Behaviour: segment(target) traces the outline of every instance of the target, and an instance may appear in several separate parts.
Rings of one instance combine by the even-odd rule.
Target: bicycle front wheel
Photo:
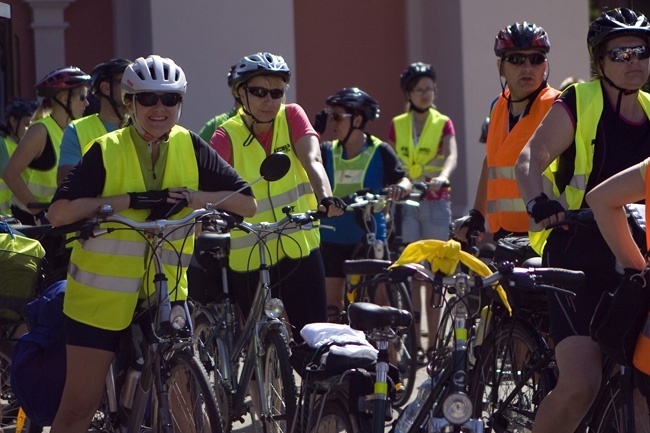
[[[555,371],[553,358],[543,356],[549,353],[543,341],[521,322],[515,319],[505,321],[495,326],[486,337],[480,347],[480,352],[473,370],[470,382],[470,396],[473,401],[475,417],[485,419],[486,431],[531,431],[538,405],[554,384]]]
[[[626,431],[625,422],[626,420],[624,410],[623,396],[620,387],[620,376],[611,379],[605,391],[602,399],[599,403],[598,409],[595,412],[597,418],[593,427],[594,433],[622,433]],[[589,430],[592,431],[591,425]]]
[[[263,375],[263,395],[259,396],[254,413],[254,422],[259,425],[266,424],[262,430],[266,433],[282,433],[289,432],[296,412],[296,402],[297,398],[295,380],[290,362],[288,344],[280,329],[268,329],[264,338],[264,355],[261,360]],[[267,414],[260,414],[263,398],[267,410]]]
[[[197,357],[188,351],[181,351],[174,354],[170,360],[166,362],[165,369],[161,373],[164,383],[163,390],[154,390],[153,427],[153,432],[200,433],[223,433],[223,422],[222,413],[228,409],[219,407],[212,387],[209,381],[205,370]],[[161,398],[166,398],[169,409],[169,420],[171,426],[166,423]]]

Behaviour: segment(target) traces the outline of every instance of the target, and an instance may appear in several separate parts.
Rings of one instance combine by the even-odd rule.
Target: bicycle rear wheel
[[[484,419],[487,431],[531,431],[538,405],[554,384],[554,375],[555,371],[553,358],[543,356],[549,353],[541,338],[520,321],[515,319],[502,321],[491,330],[484,340],[475,364],[470,382],[470,394],[474,407],[474,417]]]
[[[264,340],[264,355],[262,359],[263,379],[263,395],[258,397],[253,415],[253,422],[264,428],[255,431],[262,431],[266,433],[284,433],[289,432],[296,412],[296,404],[297,398],[295,380],[290,362],[288,346],[282,331],[276,328],[267,330]],[[261,398],[265,398],[265,403],[268,410],[264,420],[260,419]],[[262,426],[263,421],[266,425]]]
[[[167,400],[169,405],[171,422],[173,427],[173,431],[177,433],[223,433],[222,420],[222,413],[226,410],[219,407],[212,387],[208,380],[207,373],[198,359],[189,351],[176,352],[166,364],[165,371],[161,371],[165,384],[164,390],[154,390],[153,398],[153,432],[166,432],[165,422],[162,418],[161,393]]]
[[[605,390],[602,398],[595,413],[597,417],[593,426],[588,427],[590,432],[593,430],[594,433],[622,433],[626,431],[625,424],[625,420],[623,396],[620,386],[620,376],[618,375],[611,379]]]
[[[401,407],[408,401],[413,391],[417,370],[417,353],[416,324],[414,320],[409,327],[401,328],[395,328],[395,337],[389,342],[389,360],[399,371],[401,386],[397,386],[396,398],[391,402],[394,407]],[[355,301],[371,302],[380,305],[386,305],[413,312],[409,293],[404,283],[378,282],[364,286],[359,292]]]

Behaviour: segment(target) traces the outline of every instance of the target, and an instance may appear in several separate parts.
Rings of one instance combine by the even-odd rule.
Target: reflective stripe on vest
[[[58,164],[60,152],[60,148],[63,132],[54,119],[50,115],[38,120],[33,123],[42,123],[46,128],[55,153],[55,161],[54,165],[51,169],[43,171],[30,168],[25,169],[29,171],[28,178],[26,182],[28,188],[33,195],[36,202],[43,203],[49,203],[53,197],[57,187],[57,176]]]
[[[558,169],[558,159],[554,160],[543,173],[543,191],[548,197],[559,201],[565,209],[576,210],[581,208],[584,198],[588,181],[593,165],[594,146],[599,121],[602,113],[604,99],[600,80],[575,85],[576,99],[576,114],[577,112],[575,139],[576,152],[573,176],[561,194],[555,182],[555,173]],[[545,230],[531,220],[529,231],[531,245],[538,254],[542,254],[546,240],[550,234],[550,230]],[[644,92],[638,91],[638,100],[648,118],[650,118],[650,95]]]
[[[261,181],[252,186],[258,205],[256,215],[248,219],[251,223],[274,222],[283,218],[282,207],[289,205],[294,207],[294,212],[303,212],[316,209],[318,204],[305,171],[293,148],[293,144],[290,140],[289,127],[286,115],[285,105],[282,104],[273,124],[271,152],[284,152],[291,158],[291,170],[281,179],[274,182]],[[240,115],[231,118],[221,126],[229,136],[232,146],[233,166],[240,176],[249,183],[258,178],[260,165],[267,155],[261,143],[255,138],[244,148],[243,143],[250,139],[250,132]],[[271,266],[284,257],[296,258],[307,257],[313,249],[318,248],[320,237],[317,223],[313,229],[296,231],[289,237],[283,236],[279,239],[272,239],[267,242],[267,260]],[[241,272],[259,269],[259,252],[251,250],[258,240],[255,234],[249,234],[234,230],[231,234],[230,266],[233,270]]]
[[[93,114],[74,121],[73,122],[79,142],[81,153],[85,154],[90,144],[94,143],[95,139],[107,133],[107,131],[98,114]]]
[[[414,142],[413,131],[413,115],[411,111],[395,117],[393,121],[396,139],[396,152],[408,173],[410,180],[421,180],[425,174],[431,177],[439,176],[445,162],[445,154],[437,154],[444,127],[449,118],[431,107],[416,147]]]
[[[526,212],[525,205],[519,192],[514,174],[514,166],[519,154],[534,132],[539,124],[550,108],[560,92],[547,86],[539,94],[532,104],[529,113],[518,121],[514,127],[509,132],[509,90],[499,97],[492,111],[486,146],[486,154],[488,174],[487,185],[487,219],[490,232],[495,233],[501,229],[511,232],[526,232],[530,224],[530,217]]]
[[[334,178],[333,196],[347,196],[363,189],[366,172],[372,158],[382,141],[376,137],[370,135],[370,144],[352,159],[343,159],[342,155],[344,147],[340,145],[338,140],[334,141],[332,149]]]
[[[11,208],[13,195],[12,192],[4,180],[0,177],[0,214],[11,214]],[[17,143],[9,137],[0,137],[0,146],[5,146],[7,151],[8,157],[11,157],[17,147]]]
[[[153,265],[148,255],[150,248],[140,234],[133,230],[116,230],[105,235],[74,244],[70,264],[64,307],[65,314],[80,322],[104,329],[119,330],[126,328],[130,323],[139,298],[147,298],[154,292],[153,281]],[[105,135],[97,140],[101,147],[106,177],[102,197],[118,195],[128,192],[146,190],[135,146],[131,138],[132,126]],[[182,300],[187,298],[187,281],[186,272],[193,250],[194,242],[193,229],[184,228],[167,231],[161,257],[171,300]],[[191,137],[188,131],[179,126],[174,126],[167,142],[168,149],[162,184],[162,188],[185,186],[190,189],[198,189],[198,166]],[[119,214],[137,221],[145,221],[149,214],[148,210],[127,209]],[[191,212],[188,207],[171,219],[179,219]],[[106,224],[107,227],[124,228],[121,224]]]

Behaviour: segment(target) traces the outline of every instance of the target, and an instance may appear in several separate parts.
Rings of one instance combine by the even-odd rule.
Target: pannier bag
[[[42,426],[51,425],[61,400],[66,374],[65,319],[63,308],[66,281],[62,280],[50,286],[41,297],[29,303],[29,332],[20,337],[16,345],[11,373],[12,389],[19,403],[31,421]]]
[[[39,241],[26,237],[15,231],[6,222],[0,222],[0,327],[26,321],[27,313],[27,303],[34,299],[38,281],[41,274],[41,267],[45,251]]]

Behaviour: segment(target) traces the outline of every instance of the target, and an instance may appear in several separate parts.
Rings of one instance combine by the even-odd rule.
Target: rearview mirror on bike
[[[270,155],[263,161],[260,167],[260,176],[267,181],[276,181],[284,177],[289,170],[291,165],[291,160],[286,154],[279,152]]]

